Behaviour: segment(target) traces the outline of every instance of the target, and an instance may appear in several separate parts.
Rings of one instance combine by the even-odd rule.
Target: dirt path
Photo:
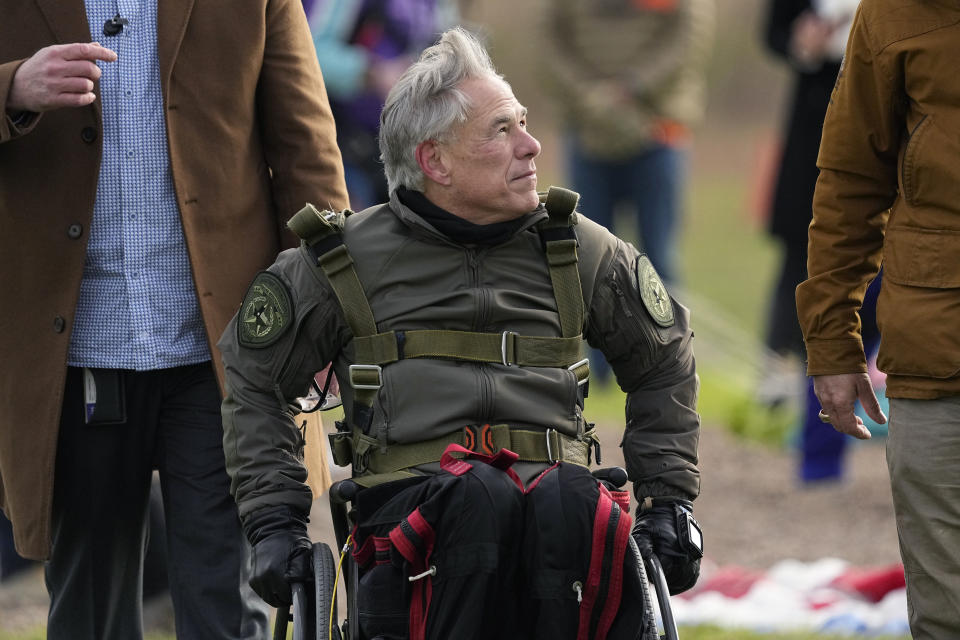
[[[854,443],[848,449],[846,479],[839,483],[802,488],[796,480],[796,463],[792,452],[776,451],[739,440],[724,430],[716,428],[703,430],[700,448],[702,479],[702,493],[695,506],[695,512],[704,530],[707,557],[717,564],[765,568],[784,558],[808,561],[830,556],[841,558],[863,568],[899,562],[897,537],[882,441]]]

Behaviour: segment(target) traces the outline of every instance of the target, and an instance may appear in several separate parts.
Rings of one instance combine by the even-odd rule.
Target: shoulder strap
[[[339,239],[347,216],[352,215],[352,211],[348,209],[341,212],[337,212],[329,210],[320,211],[312,204],[308,203],[287,222],[287,227],[308,245],[312,246],[322,242],[327,239],[335,237]]]
[[[559,187],[551,187],[546,194],[541,194],[541,199],[547,210],[549,218],[538,227],[542,243],[548,262],[552,284],[560,318],[562,337],[567,338],[580,337],[584,319],[584,304],[578,266],[577,248],[579,244],[574,229],[577,222],[577,216],[575,209],[580,195],[575,192]]]
[[[355,339],[371,336],[377,333],[376,323],[365,293],[357,275],[353,260],[343,242],[342,232],[346,217],[353,212],[318,211],[312,204],[308,204],[288,221],[288,227],[301,238],[305,247],[313,258],[315,265],[323,271],[335,293]],[[355,421],[365,431],[373,417],[372,408],[375,397],[382,383],[379,366],[359,364],[350,367],[350,383],[354,390],[354,405]],[[358,358],[359,363],[369,362]]]
[[[314,259],[316,266],[320,267],[329,280],[340,303],[347,321],[355,337],[372,335],[376,333],[376,326],[373,314],[354,267],[354,262],[342,240],[342,232],[345,218],[353,212],[318,211],[312,204],[308,204],[288,222],[288,227],[301,238]]]
[[[577,192],[557,186],[551,186],[545,194],[540,194],[541,199],[547,210],[551,220],[555,222],[560,226],[571,226],[576,224],[576,220],[571,218],[574,214],[580,197]]]

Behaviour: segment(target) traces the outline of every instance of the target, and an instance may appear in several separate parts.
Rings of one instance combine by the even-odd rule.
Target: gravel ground
[[[845,479],[838,483],[803,486],[796,480],[796,462],[793,452],[779,451],[741,441],[722,429],[704,429],[700,444],[702,492],[693,509],[704,530],[706,556],[719,566],[736,565],[753,568],[766,568],[784,558],[809,561],[826,557],[838,557],[860,567],[884,566],[900,561],[883,441],[851,442],[848,451]]]
[[[841,558],[865,569],[900,562],[882,442],[853,443],[848,453],[847,479],[840,483],[801,487],[795,479],[795,462],[792,452],[774,450],[735,438],[722,428],[703,428],[700,445],[702,493],[694,508],[704,532],[706,555],[709,565],[764,569],[785,558],[809,561],[829,556]],[[37,627],[45,622],[47,602],[41,571],[36,569],[0,586],[0,631]],[[332,542],[333,538],[326,498],[315,501],[311,526],[312,538]],[[147,609],[149,629],[170,630],[170,616],[167,603],[156,602]],[[605,464],[619,464],[618,431],[612,428],[603,430]]]

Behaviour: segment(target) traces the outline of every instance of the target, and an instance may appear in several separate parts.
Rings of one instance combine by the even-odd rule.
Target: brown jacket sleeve
[[[39,119],[38,115],[33,117],[26,123],[17,126],[6,111],[6,107],[14,76],[17,70],[25,60],[17,60],[0,64],[0,143],[14,139],[29,131]]]
[[[297,246],[298,241],[286,228],[286,221],[309,201],[324,209],[341,210],[349,206],[334,120],[304,12],[298,0],[277,0],[268,4],[265,50],[257,93],[264,152],[272,174],[272,188],[282,242],[285,247]]]
[[[809,231],[808,279],[799,286],[796,293],[799,318],[807,346],[809,375],[835,374],[866,371],[858,314],[867,286],[880,270],[884,231],[889,209],[897,194],[897,158],[903,129],[903,82],[895,70],[885,65],[880,51],[872,40],[869,26],[861,7],[854,21],[844,62],[827,112],[818,162],[820,172],[813,203],[813,219]]]

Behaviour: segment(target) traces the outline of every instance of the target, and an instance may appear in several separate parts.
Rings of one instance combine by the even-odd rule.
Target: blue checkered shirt
[[[85,0],[92,39],[117,52],[118,61],[99,64],[103,73],[100,82],[103,112],[103,154],[82,282],[68,357],[71,366],[149,370],[199,363],[211,358],[197,299],[171,174],[156,44],[157,0]],[[118,35],[106,36],[103,31],[104,22],[118,13],[129,21]]]

